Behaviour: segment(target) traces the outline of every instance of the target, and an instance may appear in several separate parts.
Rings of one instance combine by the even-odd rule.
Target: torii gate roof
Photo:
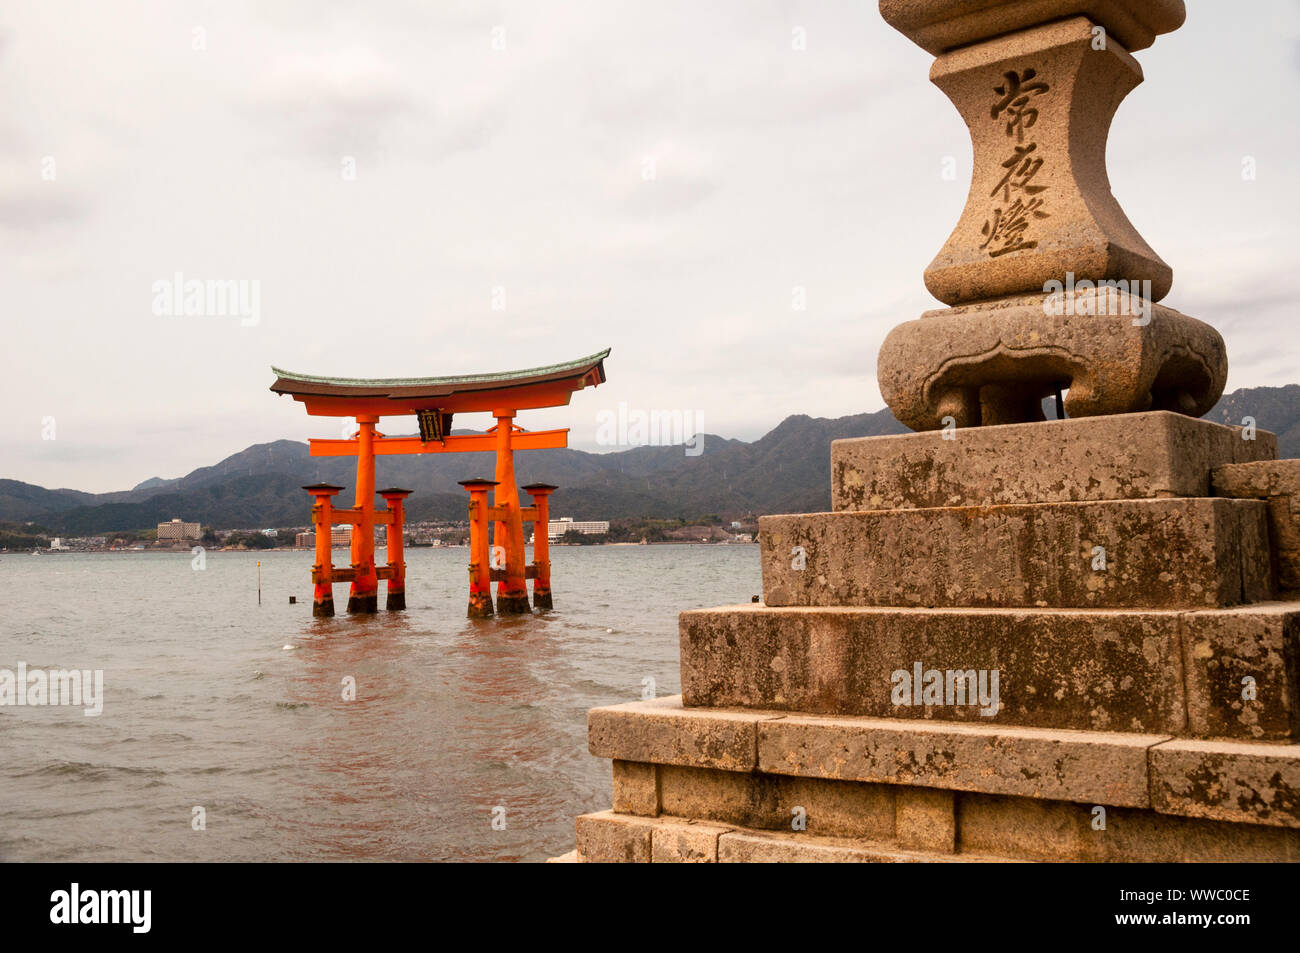
[[[353,416],[360,413],[384,416],[414,414],[417,410],[437,408],[448,414],[487,411],[503,407],[519,409],[566,405],[574,391],[606,381],[603,362],[610,353],[608,349],[573,361],[515,371],[438,377],[377,379],[342,378],[300,374],[272,367],[277,378],[269,390],[279,394],[288,394],[305,404],[308,414],[328,416]]]

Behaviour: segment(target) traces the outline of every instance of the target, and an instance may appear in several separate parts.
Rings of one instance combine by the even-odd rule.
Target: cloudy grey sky
[[[100,492],[185,473],[260,440],[337,435],[337,427],[268,392],[271,364],[324,375],[401,376],[512,369],[613,349],[606,386],[576,395],[571,407],[523,416],[526,427],[571,426],[571,446],[593,450],[598,412],[613,407],[697,411],[707,431],[754,440],[792,412],[834,417],[883,407],[874,375],[877,347],[891,326],[933,306],[921,274],[956,222],[969,184],[970,142],[957,112],[925,78],[932,58],[882,22],[873,2],[321,2],[84,2],[9,3],[0,15],[0,306],[4,315],[0,476]],[[1148,77],[1119,109],[1108,144],[1111,185],[1132,222],[1175,271],[1168,305],[1216,324],[1229,343],[1230,388],[1300,381],[1295,275],[1300,274],[1299,4],[1292,0],[1189,0],[1187,25],[1137,55]],[[178,272],[190,278],[260,281],[261,318],[156,316],[151,285]],[[791,310],[793,287],[806,287],[807,310]],[[944,156],[956,157],[957,181],[941,178]],[[1255,157],[1257,179],[1242,181],[1242,157]],[[56,440],[41,439],[51,416]]]

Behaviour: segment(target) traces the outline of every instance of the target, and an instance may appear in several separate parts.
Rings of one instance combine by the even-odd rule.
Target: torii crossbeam
[[[469,616],[477,618],[494,614],[489,581],[497,581],[496,611],[504,614],[530,611],[526,579],[533,578],[533,605],[541,610],[551,608],[547,538],[549,483],[526,486],[534,505],[521,508],[514,475],[513,450],[567,447],[568,429],[526,432],[512,423],[519,410],[568,405],[573,392],[605,382],[604,363],[608,350],[573,361],[513,372],[428,378],[356,379],[312,376],[271,368],[278,377],[270,389],[304,403],[308,415],[356,418],[358,433],[350,439],[312,439],[309,448],[312,456],[357,456],[356,500],[353,509],[334,509],[330,498],[342,488],[321,483],[305,487],[314,497],[313,520],[316,531],[313,615],[333,616],[332,582],[350,581],[349,612],[377,612],[378,578],[387,579],[387,609],[404,609],[403,500],[411,491],[394,487],[379,491],[389,508],[375,512],[374,459],[375,455],[491,451],[496,453],[496,480],[462,480],[470,494],[471,543]],[[350,569],[333,568],[329,533],[333,524],[352,524]],[[488,412],[497,420],[484,434],[450,434],[454,414]],[[375,427],[384,416],[416,416],[420,437],[385,437]],[[374,560],[374,525],[388,525],[388,565],[376,568]],[[523,521],[534,522],[534,563],[525,566]],[[493,546],[504,550],[504,567],[490,568],[487,523],[494,522]],[[493,490],[493,505],[487,505],[486,492]]]

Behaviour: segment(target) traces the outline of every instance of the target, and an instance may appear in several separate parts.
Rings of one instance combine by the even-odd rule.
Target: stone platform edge
[[[840,439],[831,442],[832,512],[1010,504],[1116,501],[1129,499],[1190,498],[1214,496],[1210,471],[1223,466],[1277,461],[1277,439],[1273,433],[1212,422],[1166,411],[1151,412]]]
[[[683,706],[915,720],[935,718],[966,723],[1054,729],[1132,732],[1239,741],[1300,741],[1300,601],[1290,600],[1219,609],[1030,609],[1016,608],[776,607],[755,603],[684,611],[678,616]],[[950,662],[938,668],[997,669],[1001,681],[999,710],[988,718],[976,707],[940,711],[921,705],[898,708],[890,698],[896,670],[941,660]],[[1243,701],[1243,686],[1249,678],[1257,694]]]
[[[683,708],[681,695],[592,709],[588,714],[589,751],[593,756],[619,761],[822,779],[901,785],[1151,810],[1161,814],[1300,829],[1300,745],[1187,739],[1156,735],[978,725],[938,721],[909,721],[861,716],[825,716],[778,712]]]
[[[577,849],[547,862],[654,863],[895,863],[937,862],[1004,863],[1019,861],[1004,857],[906,849],[887,842],[804,834],[796,835],[726,823],[702,821],[666,815],[649,817],[602,811],[577,817]]]

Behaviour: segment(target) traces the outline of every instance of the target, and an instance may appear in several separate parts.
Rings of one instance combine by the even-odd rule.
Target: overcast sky
[[[934,306],[921,275],[957,221],[969,182],[970,140],[956,111],[926,77],[932,58],[882,22],[872,0],[845,2],[273,2],[42,2],[9,3],[0,14],[0,304],[4,320],[0,476],[94,491],[125,489],[150,476],[176,477],[259,441],[337,435],[338,426],[269,391],[271,367],[345,376],[411,376],[517,369],[612,349],[606,386],[576,394],[570,407],[522,416],[523,427],[571,426],[571,446],[594,450],[598,412],[617,407],[693,411],[708,432],[754,440],[792,413],[835,417],[883,407],[874,374],[877,350],[889,328]],[[1118,110],[1108,149],[1112,189],[1138,229],[1175,271],[1168,305],[1215,324],[1228,340],[1229,388],[1297,382],[1300,173],[1300,5],[1293,0],[1189,0],[1186,26],[1137,55],[1147,77]],[[174,276],[260,282],[260,319],[155,315],[153,283]],[[942,179],[943,157],[956,157],[957,181]],[[1243,181],[1242,157],[1255,157],[1257,179]],[[794,287],[806,288],[806,311],[792,310]]]

